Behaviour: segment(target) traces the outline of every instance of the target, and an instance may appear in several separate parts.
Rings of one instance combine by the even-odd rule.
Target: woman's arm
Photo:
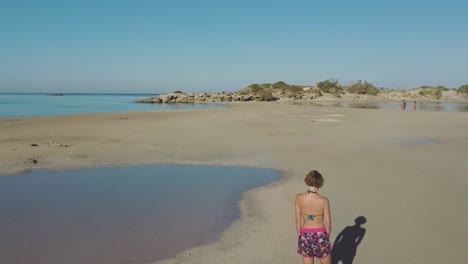
[[[297,235],[299,236],[300,235],[301,219],[301,213],[298,201],[299,197],[299,193],[296,197],[295,206],[295,219]]]
[[[329,201],[326,197],[325,199],[324,214],[324,224],[326,229],[329,235],[330,233],[331,235],[331,215],[330,210]]]

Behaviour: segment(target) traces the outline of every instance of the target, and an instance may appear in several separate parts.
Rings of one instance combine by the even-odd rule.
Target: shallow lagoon
[[[144,166],[146,167],[106,168],[56,172],[40,171],[26,175],[4,176],[0,177],[0,256],[0,263],[142,263],[170,257],[183,250],[215,240],[232,222],[240,217],[239,201],[244,191],[278,180],[281,176],[278,171],[262,169],[191,166]]]
[[[405,108],[403,110],[401,102],[296,102],[295,104],[316,106],[323,107],[338,107],[351,108],[374,109],[394,110],[415,111],[428,111],[451,112],[468,112],[468,103],[437,103],[417,102],[415,105],[414,102],[408,101]]]

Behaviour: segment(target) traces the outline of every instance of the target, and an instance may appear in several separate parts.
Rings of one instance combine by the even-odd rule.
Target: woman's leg
[[[314,258],[309,258],[303,257],[303,264],[314,264]]]
[[[331,264],[331,254],[329,254],[325,257],[320,259],[320,263],[323,264]]]

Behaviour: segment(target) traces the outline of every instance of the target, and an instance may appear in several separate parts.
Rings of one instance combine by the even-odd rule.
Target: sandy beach
[[[332,214],[332,241],[347,226],[354,225],[355,217],[364,216],[368,222],[362,226],[367,231],[354,260],[354,264],[397,263],[464,263],[468,258],[468,253],[464,250],[465,240],[468,235],[468,212],[466,204],[468,197],[468,113],[378,110],[318,107],[271,103],[238,103],[228,108],[194,111],[143,112],[7,119],[0,119],[0,175],[14,174],[32,170],[59,170],[94,167],[163,164],[215,165],[272,168],[281,170],[284,176],[281,181],[246,193],[241,203],[242,218],[225,231],[219,241],[182,252],[175,257],[158,263],[301,263],[301,258],[296,252],[296,240],[294,220],[294,201],[296,193],[305,191],[304,176],[310,169],[318,169],[325,177],[325,186],[320,192],[330,199]]]

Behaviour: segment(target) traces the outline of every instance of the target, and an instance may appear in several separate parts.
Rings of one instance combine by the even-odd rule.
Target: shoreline
[[[464,113],[430,112],[370,111],[362,109],[302,106],[283,104],[250,103],[235,104],[231,107],[206,111],[163,111],[29,118],[11,122],[0,122],[0,143],[6,147],[0,154],[0,172],[4,175],[5,165],[21,169],[37,169],[52,168],[58,170],[108,166],[149,165],[205,165],[250,167],[275,169],[281,171],[281,179],[277,182],[245,192],[240,203],[242,217],[225,230],[218,241],[182,252],[177,257],[156,263],[289,263],[301,260],[295,251],[293,212],[294,195],[304,189],[302,179],[308,169],[315,168],[323,173],[326,181],[323,192],[332,202],[332,239],[357,216],[364,215],[370,220],[365,226],[369,231],[358,251],[356,263],[391,263],[392,252],[398,251],[403,262],[411,260],[421,263],[444,259],[458,263],[466,256],[461,249],[463,242],[463,232],[457,232],[457,227],[462,229],[465,213],[457,210],[466,196],[462,189],[467,181],[456,172],[468,170],[462,156],[468,146],[463,136],[467,128],[468,116]],[[398,239],[395,226],[412,238],[428,242],[431,236],[425,232],[441,221],[440,215],[425,220],[423,213],[434,206],[441,206],[436,192],[422,201],[418,191],[422,186],[426,190],[450,191],[452,195],[460,200],[449,206],[441,207],[442,213],[461,214],[453,224],[456,233],[440,234],[442,241],[450,236],[455,245],[435,245],[425,242],[412,248],[405,248],[411,244],[387,245],[387,239]],[[420,134],[424,137],[443,138],[444,144],[431,146],[400,146],[391,142],[394,136],[410,136]],[[454,182],[438,187],[436,178],[441,169],[454,175]],[[31,143],[42,143],[50,140],[70,146],[30,147]],[[424,252],[441,247],[449,256],[425,256]],[[401,201],[386,200],[385,194],[392,195],[391,188],[398,188]],[[393,174],[393,167],[404,168],[410,178]],[[373,188],[352,192],[349,187],[357,187],[371,183]],[[410,165],[401,154],[414,156],[415,161]],[[37,158],[38,164],[23,163],[29,158]],[[404,181],[407,186],[398,186],[395,181]],[[434,148],[438,153],[427,152],[427,148]],[[434,119],[441,120],[436,127],[433,123]],[[424,178],[420,169],[424,163]],[[380,175],[377,180],[372,175]],[[391,164],[385,161],[392,158]],[[390,212],[392,219],[386,217]]]
[[[0,256],[0,262],[28,263],[34,260],[41,262],[62,263],[62,258],[81,253],[76,259],[70,259],[70,263],[115,263],[127,260],[131,263],[149,263],[148,261],[162,261],[174,257],[181,252],[188,250],[195,246],[201,246],[216,242],[233,223],[243,218],[240,204],[247,192],[281,181],[282,175],[278,170],[234,167],[179,165],[159,166],[113,167],[91,169],[91,175],[85,170],[66,170],[61,173],[57,171],[35,171],[30,175],[19,177],[5,177],[3,189],[5,193],[4,198],[9,197],[12,204],[36,204],[27,193],[41,199],[44,188],[48,189],[48,185],[53,185],[55,190],[51,190],[45,195],[49,197],[54,196],[60,200],[59,205],[55,203],[56,199],[47,199],[49,203],[41,203],[42,211],[55,211],[52,215],[34,213],[35,207],[7,206],[5,214],[6,219],[17,219],[18,215],[7,209],[16,207],[21,211],[18,225],[0,220],[0,228],[11,227],[6,229],[5,237],[0,242],[11,244],[10,250],[3,250],[4,256]],[[55,247],[41,245],[42,238],[26,236],[30,246],[27,250],[20,248],[26,234],[35,233],[39,225],[44,234],[51,234],[51,238],[45,238],[46,245],[59,242]],[[197,228],[183,229],[171,222],[189,215],[197,219],[194,224]],[[177,200],[168,200],[167,196],[172,194],[159,195],[162,190],[159,184],[174,187],[165,190],[177,190],[173,194],[185,201],[183,205]],[[27,188],[31,192],[25,193],[26,200],[15,194],[22,190],[14,186],[27,186],[32,183],[41,187]],[[99,205],[92,207],[112,214],[114,219],[107,219],[107,213],[87,212],[89,203]],[[86,244],[78,234],[87,234],[91,228],[99,233],[91,239],[86,235]],[[101,244],[109,235],[126,240],[124,246],[117,240]],[[181,177],[185,179],[183,185],[177,187],[170,179],[170,175],[176,177],[175,181],[180,182]],[[191,184],[198,184],[218,186],[208,189],[202,187],[193,189]],[[114,228],[122,224],[122,218],[133,228]],[[129,191],[123,186],[130,183],[129,189],[134,191],[136,185],[141,194]],[[190,172],[205,172],[182,176],[180,171]],[[58,221],[66,224],[56,226],[45,223]],[[88,193],[87,197],[75,197],[76,193]],[[180,195],[181,190],[190,193],[190,201],[186,195]],[[87,184],[93,183],[96,176],[98,185],[92,187]],[[71,200],[61,187],[73,194]],[[114,185],[109,190],[115,190],[117,185],[118,192],[109,191],[108,184]],[[69,208],[73,208],[80,213],[67,212]],[[112,171],[112,173],[96,173],[96,169],[100,171]],[[142,177],[150,187],[142,186]],[[72,248],[66,247],[63,243],[76,245]],[[77,217],[83,220],[79,223],[72,220]],[[35,216],[41,218],[37,227]],[[115,214],[115,208],[120,208],[120,214]],[[128,204],[128,199],[135,202],[133,206]],[[62,177],[71,177],[72,183]],[[108,178],[104,185],[101,177]],[[167,176],[157,172],[170,172]],[[186,240],[173,240],[175,236]],[[85,181],[75,181],[83,177]],[[148,199],[148,195],[158,199]],[[180,207],[176,212],[173,206]],[[140,202],[145,209],[139,208]],[[110,233],[107,227],[115,231]],[[68,229],[74,231],[68,235]],[[164,242],[163,237],[171,241]],[[94,219],[91,223],[87,217]],[[123,202],[115,204],[115,200]],[[130,170],[137,174],[128,173]],[[124,175],[121,171],[128,171]],[[94,245],[91,249],[88,245]]]
[[[357,100],[345,99],[339,100],[317,99],[315,100],[306,100],[284,101],[280,101],[264,102],[260,101],[238,102],[205,102],[183,103],[168,103],[168,105],[184,105],[188,104],[201,105],[223,105],[220,109],[229,107],[253,104],[291,105],[310,105],[314,107],[349,108],[360,108],[358,107],[337,106],[327,105],[312,105],[315,104],[323,104],[346,103],[364,104],[387,103],[401,104],[401,101],[390,99],[392,100],[385,100],[361,99]],[[5,117],[0,117],[0,122],[9,122],[20,121],[23,119],[56,117],[65,117],[103,115],[124,115],[128,113],[144,113],[167,112],[180,112],[203,111],[210,111],[219,108],[194,109],[182,109],[160,110],[148,110],[124,112],[108,112],[90,113],[72,114],[58,115],[36,116]],[[455,104],[468,105],[468,100],[452,101],[446,100],[444,101],[430,100],[424,101],[417,101],[417,105],[426,104]],[[407,105],[411,106],[415,103],[408,101]],[[428,110],[418,110],[421,111],[430,111]],[[445,111],[435,111],[438,112],[447,112]],[[390,109],[381,109],[385,111]]]

